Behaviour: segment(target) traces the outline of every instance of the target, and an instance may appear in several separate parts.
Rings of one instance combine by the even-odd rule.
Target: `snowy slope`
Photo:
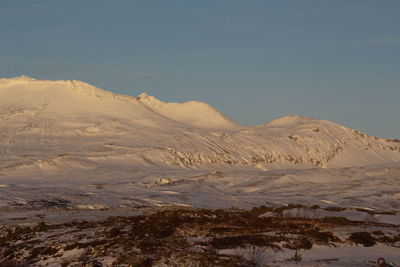
[[[263,125],[252,127],[242,126],[228,119],[209,105],[199,102],[177,103],[165,103],[151,96],[142,94],[137,98],[110,93],[80,81],[59,81],[37,80],[23,76],[10,79],[0,79],[0,175],[13,175],[21,170],[29,169],[46,173],[55,170],[59,171],[87,166],[92,168],[117,165],[153,168],[185,168],[204,169],[239,168],[268,170],[266,169],[359,166],[396,162],[400,161],[400,142],[378,138],[323,120],[293,116],[284,117]]]
[[[228,130],[232,130],[243,127],[225,117],[219,112],[207,104],[202,102],[192,101],[184,103],[165,103],[152,96],[147,95],[146,93],[143,93],[138,96],[137,100],[144,105],[148,107],[155,112],[164,116],[197,128]]]
[[[366,207],[381,210],[399,210],[400,145],[398,141],[378,138],[324,120],[294,116],[287,116],[262,125],[251,127],[243,126],[233,122],[205,103],[194,102],[184,103],[165,103],[153,97],[143,94],[136,98],[111,93],[79,81],[59,81],[37,80],[27,77],[19,77],[11,79],[0,79],[0,208],[45,208],[51,205],[63,207],[88,208],[119,207],[141,205],[187,205],[211,208],[228,207],[243,207],[247,208],[266,203],[293,203],[316,204],[337,203],[337,205]]]

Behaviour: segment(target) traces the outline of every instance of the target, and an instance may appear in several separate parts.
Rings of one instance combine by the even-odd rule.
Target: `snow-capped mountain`
[[[60,81],[38,80],[24,76],[8,79],[0,79],[0,175],[11,175],[28,170],[47,173],[66,169],[95,168],[99,166],[122,166],[152,168],[179,168],[212,169],[229,168],[262,169],[333,167],[362,166],[400,161],[400,142],[375,137],[336,124],[325,120],[294,116],[286,116],[265,124],[253,127],[244,126],[232,121],[207,104],[202,102],[166,103],[144,93],[135,98],[128,96],[114,94],[80,81]]]

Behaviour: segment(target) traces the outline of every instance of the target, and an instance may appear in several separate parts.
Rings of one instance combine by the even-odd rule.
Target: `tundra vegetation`
[[[273,253],[285,250],[293,251],[285,261],[301,262],[303,251],[311,250],[315,245],[333,247],[340,245],[361,246],[369,247],[379,244],[396,247],[400,247],[400,235],[398,227],[394,225],[370,222],[351,221],[343,217],[316,217],[312,210],[320,210],[315,206],[309,208],[294,204],[283,207],[257,207],[250,210],[226,209],[201,209],[169,207],[146,214],[135,216],[117,216],[97,221],[74,221],[57,224],[38,223],[34,225],[3,225],[0,229],[0,266],[40,266],[57,263],[61,266],[152,266],[263,266],[273,259]],[[289,210],[298,210],[302,208],[302,212],[284,213]],[[340,228],[340,235],[335,233]],[[329,209],[338,211],[343,209]]]

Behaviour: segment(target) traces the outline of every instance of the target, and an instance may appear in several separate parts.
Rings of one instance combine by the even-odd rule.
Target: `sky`
[[[286,115],[299,115],[326,119],[379,137],[400,138],[400,0],[373,1],[367,0],[304,0],[300,1],[272,0],[247,1],[231,0],[192,1],[182,0],[161,1],[107,0],[0,0],[0,77],[11,77],[25,75],[40,79],[77,79],[116,93],[135,96],[144,91],[166,102],[205,101],[233,120],[246,125],[261,124]]]

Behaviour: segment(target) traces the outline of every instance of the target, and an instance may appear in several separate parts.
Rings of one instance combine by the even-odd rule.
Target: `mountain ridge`
[[[15,79],[0,79],[0,157],[3,161],[0,166],[0,174],[10,167],[9,153],[14,155],[11,165],[32,166],[41,171],[47,172],[46,166],[39,162],[51,162],[57,157],[56,165],[62,170],[63,160],[69,171],[71,160],[99,167],[112,163],[125,166],[139,166],[149,168],[253,168],[261,170],[287,168],[331,168],[353,166],[362,166],[400,161],[400,143],[393,140],[374,137],[326,120],[290,115],[254,127],[237,124],[206,103],[192,101],[184,103],[166,103],[144,93],[135,98],[112,93],[80,81],[44,81],[22,76]],[[68,155],[68,160],[64,158],[57,158],[59,154]]]

